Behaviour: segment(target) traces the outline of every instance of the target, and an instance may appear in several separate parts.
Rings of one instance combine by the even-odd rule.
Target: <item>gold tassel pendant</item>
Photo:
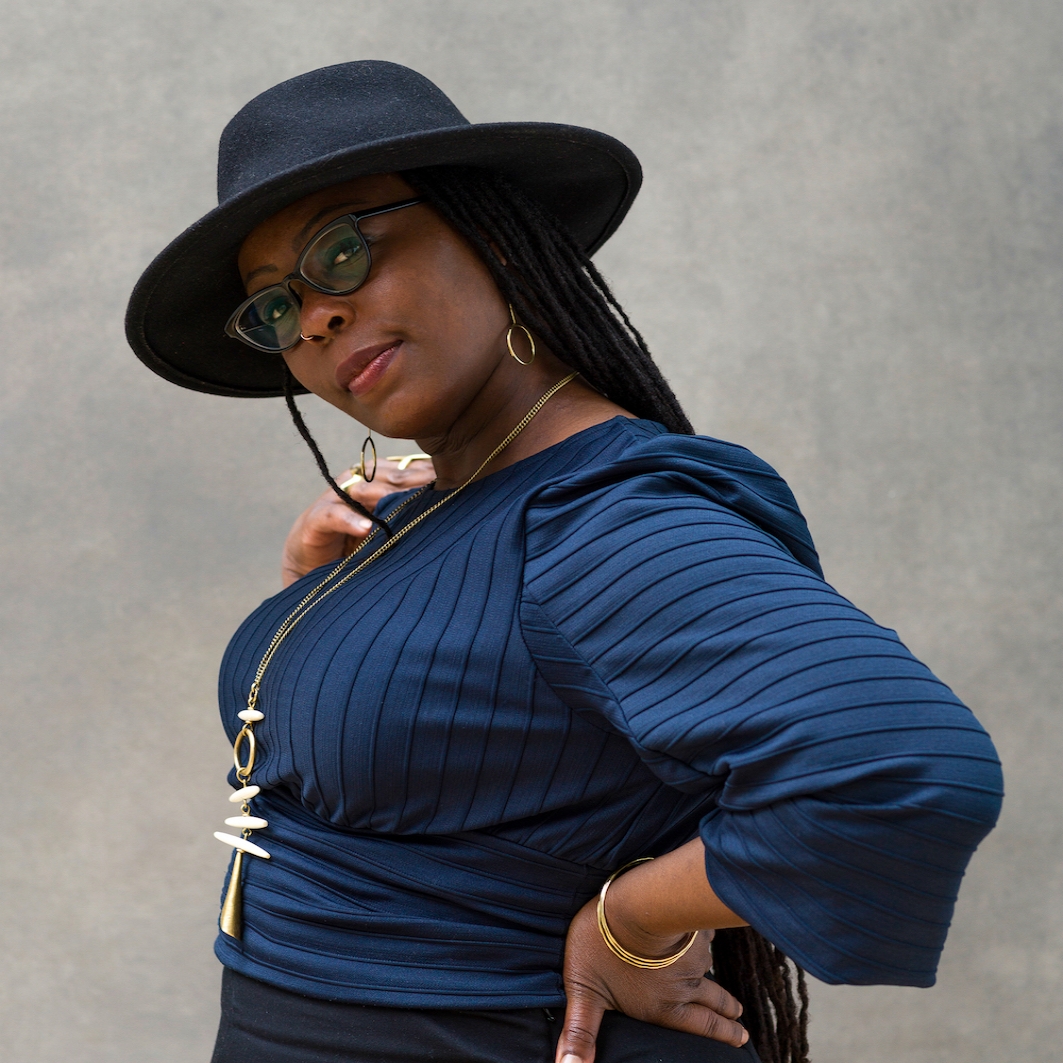
[[[240,939],[242,932],[242,863],[244,855],[242,850],[236,849],[234,857],[228,886],[220,915],[220,928],[223,933],[236,939]]]

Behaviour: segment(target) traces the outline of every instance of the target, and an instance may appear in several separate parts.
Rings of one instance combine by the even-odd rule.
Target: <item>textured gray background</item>
[[[122,341],[123,302],[140,269],[171,237],[212,205],[215,140],[226,119],[256,91],[312,67],[353,58],[385,57],[412,64],[442,85],[473,120],[544,119],[595,125],[629,142],[646,165],[645,192],[600,260],[703,431],[747,444],[777,466],[796,489],[835,585],[904,637],[973,707],[997,739],[1010,787],[1002,823],[973,861],[936,989],[814,987],[815,1063],[1058,1061],[1063,1030],[1060,774],[1060,578],[1063,285],[1063,10],[1057,0],[514,0],[321,0],[304,6],[276,0],[3,0],[0,207],[3,628],[0,764],[0,1059],[20,1063],[194,1063],[210,1056],[219,972],[210,950],[225,849],[210,838],[225,810],[227,750],[214,711],[218,657],[237,622],[276,586],[277,551],[290,520],[320,487],[279,403],[207,398],[166,385],[137,364]],[[358,428],[316,408],[311,419],[338,468],[355,452]]]

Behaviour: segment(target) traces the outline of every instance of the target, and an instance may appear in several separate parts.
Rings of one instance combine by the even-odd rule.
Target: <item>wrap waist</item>
[[[560,974],[563,946],[569,920],[606,877],[604,872],[479,832],[438,835],[396,835],[336,828],[276,794],[262,794],[255,803],[270,824],[256,839],[271,853],[271,860],[251,859],[244,861],[244,930],[241,942],[220,933],[214,951],[226,966],[261,981],[313,997],[358,1003],[415,1007],[468,1008],[552,1006],[563,1002]]]

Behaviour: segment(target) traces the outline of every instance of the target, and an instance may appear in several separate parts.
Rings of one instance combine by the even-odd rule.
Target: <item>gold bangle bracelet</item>
[[[639,864],[650,861],[653,857],[646,857],[628,863],[609,876],[601,888],[597,905],[597,921],[599,930],[606,945],[613,954],[626,963],[641,969],[659,970],[670,966],[686,954],[693,945],[700,931],[694,930],[687,941],[678,952],[662,959],[649,959],[638,956],[625,949],[615,938],[608,925],[605,913],[605,900],[609,887],[616,878],[629,869]]]

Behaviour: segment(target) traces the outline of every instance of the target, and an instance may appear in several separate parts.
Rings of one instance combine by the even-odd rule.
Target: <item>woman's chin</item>
[[[374,433],[387,438],[405,440],[422,438],[426,435],[438,434],[438,426],[432,426],[431,412],[427,411],[420,413],[408,409],[396,408],[397,404],[391,401],[384,401],[379,404],[361,401],[350,394],[334,388],[330,394],[322,397],[359,423],[371,428]]]

